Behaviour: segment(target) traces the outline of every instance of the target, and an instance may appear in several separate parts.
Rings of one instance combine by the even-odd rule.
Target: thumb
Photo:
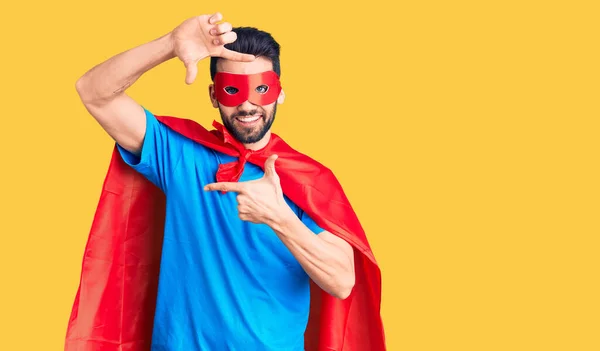
[[[198,60],[193,60],[185,63],[186,69],[187,70],[186,77],[186,84],[192,84],[195,80],[196,79],[198,70],[197,67]]]
[[[264,170],[265,172],[265,176],[270,177],[277,176],[277,174],[275,168],[275,162],[278,157],[279,156],[275,154],[270,156],[269,156],[265,162]]]

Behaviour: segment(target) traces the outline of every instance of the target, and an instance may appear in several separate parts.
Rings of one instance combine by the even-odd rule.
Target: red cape
[[[165,196],[157,187],[125,163],[115,146],[85,250],[79,286],[70,316],[65,343],[65,351],[150,351],[155,302],[157,291],[165,210]],[[354,289],[347,299],[339,300],[326,293],[311,281],[311,301],[309,321],[305,335],[306,351],[384,351],[386,347],[383,325],[380,315],[381,291],[381,274],[363,229],[340,184],[331,171],[314,160],[294,150],[274,133],[265,149],[255,152],[244,150],[219,123],[213,122],[214,130],[209,131],[192,120],[166,116],[156,116],[160,121],[177,132],[210,148],[237,157],[242,161],[221,166],[217,180],[237,180],[243,169],[244,159],[261,167],[270,154],[277,153],[276,167],[284,193],[315,220],[320,227],[344,239],[354,247],[356,280]]]

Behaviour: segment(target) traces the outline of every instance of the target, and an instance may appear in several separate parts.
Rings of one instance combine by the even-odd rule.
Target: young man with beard
[[[271,130],[278,104],[283,102],[285,96],[280,84],[279,44],[268,33],[249,27],[234,28],[218,13],[190,18],[165,36],[117,55],[91,69],[77,81],[76,88],[87,110],[115,141],[119,157],[166,195],[164,238],[161,244],[160,272],[152,324],[151,350],[305,350],[305,336],[311,305],[311,281],[331,297],[342,303],[351,293],[355,283],[355,254],[353,244],[323,228],[305,211],[285,194],[279,177],[281,165],[293,163],[274,153],[265,154],[274,142],[283,143]],[[197,77],[197,63],[209,56],[212,81],[208,90],[211,103],[219,111],[223,124],[213,123],[216,129],[201,139],[208,140],[218,135],[220,146],[232,146],[240,153],[237,157],[204,144],[170,126],[167,118],[157,116],[124,93],[143,73],[172,58],[180,59],[187,69],[186,84],[192,84]],[[83,338],[70,330],[71,348]],[[263,164],[255,161],[258,155],[262,155]]]

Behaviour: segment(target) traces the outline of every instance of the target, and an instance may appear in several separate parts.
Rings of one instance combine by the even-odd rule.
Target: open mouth
[[[235,118],[244,125],[251,125],[255,123],[261,119],[262,118],[262,114],[256,114],[258,115],[250,116],[239,116]]]

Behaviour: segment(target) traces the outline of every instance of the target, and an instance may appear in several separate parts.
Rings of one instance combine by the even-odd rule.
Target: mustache
[[[264,116],[266,115],[261,111],[255,110],[251,111],[241,111],[231,115],[231,118],[253,116],[257,114],[260,114]]]

